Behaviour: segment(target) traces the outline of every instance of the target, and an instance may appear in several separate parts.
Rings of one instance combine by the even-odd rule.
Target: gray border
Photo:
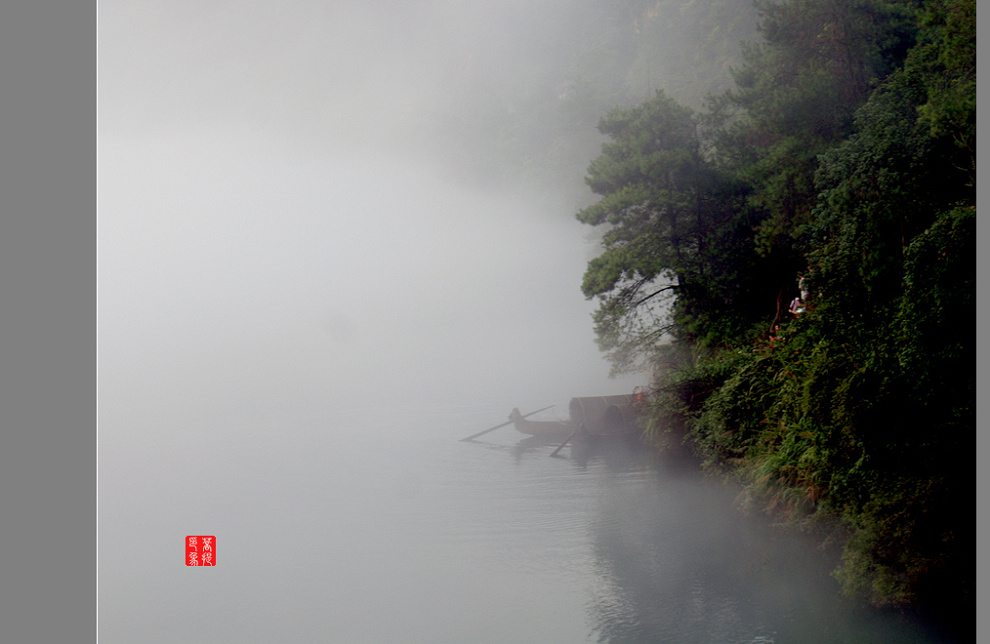
[[[0,639],[11,642],[96,642],[96,177],[96,2],[42,2],[6,3],[0,11],[0,79],[3,93],[0,183],[0,323],[2,329],[0,401],[0,491],[2,560],[0,594]]]
[[[96,80],[96,2],[43,2],[5,4],[0,13],[0,73],[3,88],[2,153],[0,157],[0,310],[3,368],[0,372],[0,501],[3,582],[0,586],[0,622],[5,642],[83,642],[96,640],[96,212],[95,158]],[[984,411],[978,413],[977,465],[987,457]],[[985,390],[986,344],[979,340],[977,366],[980,390]],[[989,630],[981,600],[977,620],[981,638]],[[988,563],[982,554],[977,560],[981,591]],[[988,478],[978,473],[978,499],[984,499]],[[977,525],[984,534],[987,515],[978,502]],[[985,318],[983,290],[979,290],[978,318]],[[981,252],[977,276],[984,278],[987,267]],[[984,201],[984,172],[980,172],[980,206]],[[986,248],[987,230],[980,230],[980,248]],[[979,130],[987,125],[981,109]],[[982,35],[986,19],[978,21]]]

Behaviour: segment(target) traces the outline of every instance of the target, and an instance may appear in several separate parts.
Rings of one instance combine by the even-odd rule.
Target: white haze
[[[631,392],[646,376],[612,379],[595,343],[589,303],[579,289],[587,261],[597,253],[588,229],[574,219],[575,195],[519,187],[499,176],[491,105],[505,115],[535,77],[581,49],[581,29],[608,0],[346,0],[258,2],[99,0],[98,319],[99,633],[101,642],[330,642],[601,641],[640,629],[705,632],[752,619],[755,633],[781,627],[811,630],[838,614],[792,572],[801,561],[722,516],[709,487],[668,479],[661,485],[603,459],[590,465],[547,458],[548,448],[507,447],[521,437],[510,427],[490,436],[493,450],[455,440],[504,421],[513,406],[563,417],[572,396]],[[219,566],[208,571],[183,567],[180,539],[196,534],[217,536]]]
[[[486,148],[463,149],[444,131],[472,131],[473,108],[525,81],[544,56],[559,55],[568,17],[579,2],[331,2],[99,2],[99,386],[101,454],[115,453],[120,437],[139,449],[152,446],[159,430],[220,432],[237,419],[324,415],[329,409],[365,409],[374,406],[428,410],[430,405],[453,400],[469,404],[565,405],[569,396],[630,391],[643,377],[613,379],[594,342],[589,303],[578,289],[586,262],[595,252],[569,208],[574,195],[538,194],[484,181],[460,166],[466,153],[483,169]]]

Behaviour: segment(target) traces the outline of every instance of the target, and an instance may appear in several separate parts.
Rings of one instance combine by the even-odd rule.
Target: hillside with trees
[[[603,229],[602,253],[589,263],[581,288],[599,303],[594,322],[599,344],[617,371],[645,368],[654,374],[650,433],[670,447],[688,443],[711,470],[741,480],[751,504],[842,547],[841,563],[834,573],[847,593],[878,605],[915,607],[972,620],[975,604],[976,294],[976,45],[975,0],[759,0],[758,35],[745,44],[731,70],[732,82],[699,103],[674,81],[687,79],[688,59],[651,98],[611,108],[598,124],[607,141],[587,171],[587,184],[599,198],[577,214],[580,221]],[[651,15],[675,3],[623,3],[643,35],[626,57],[624,79],[649,77]],[[731,15],[729,2],[707,4],[706,20]],[[678,16],[701,10],[701,3],[681,2]],[[726,60],[714,57],[705,73],[714,74]]]
[[[581,180],[588,160],[596,154],[603,140],[595,125],[601,116],[614,107],[635,105],[651,97],[659,86],[684,105],[700,109],[708,95],[722,93],[733,85],[731,68],[742,63],[740,42],[755,37],[757,13],[751,0],[568,0],[566,2],[529,5],[512,27],[516,34],[511,42],[492,42],[486,32],[473,35],[471,60],[458,71],[454,85],[468,87],[428,128],[430,140],[448,141],[459,166],[487,181],[520,182],[569,197],[576,203],[586,203],[590,197]]]

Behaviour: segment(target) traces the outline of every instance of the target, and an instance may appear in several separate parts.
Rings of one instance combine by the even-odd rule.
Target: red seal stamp
[[[186,566],[216,566],[216,538],[214,535],[206,536],[197,536],[187,536],[185,540],[185,562]]]

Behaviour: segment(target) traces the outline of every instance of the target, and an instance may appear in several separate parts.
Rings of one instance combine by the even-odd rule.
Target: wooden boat
[[[546,437],[567,437],[576,431],[575,438],[591,438],[635,435],[641,431],[636,420],[642,406],[642,396],[636,394],[589,397],[578,397],[571,399],[569,407],[570,420],[542,421],[532,421],[525,418],[516,407],[509,416],[518,431],[527,435]]]
[[[575,426],[569,421],[558,420],[550,421],[534,421],[524,418],[518,408],[514,408],[508,417],[514,424],[517,430],[525,434],[538,437],[544,437],[563,438],[573,433]]]

